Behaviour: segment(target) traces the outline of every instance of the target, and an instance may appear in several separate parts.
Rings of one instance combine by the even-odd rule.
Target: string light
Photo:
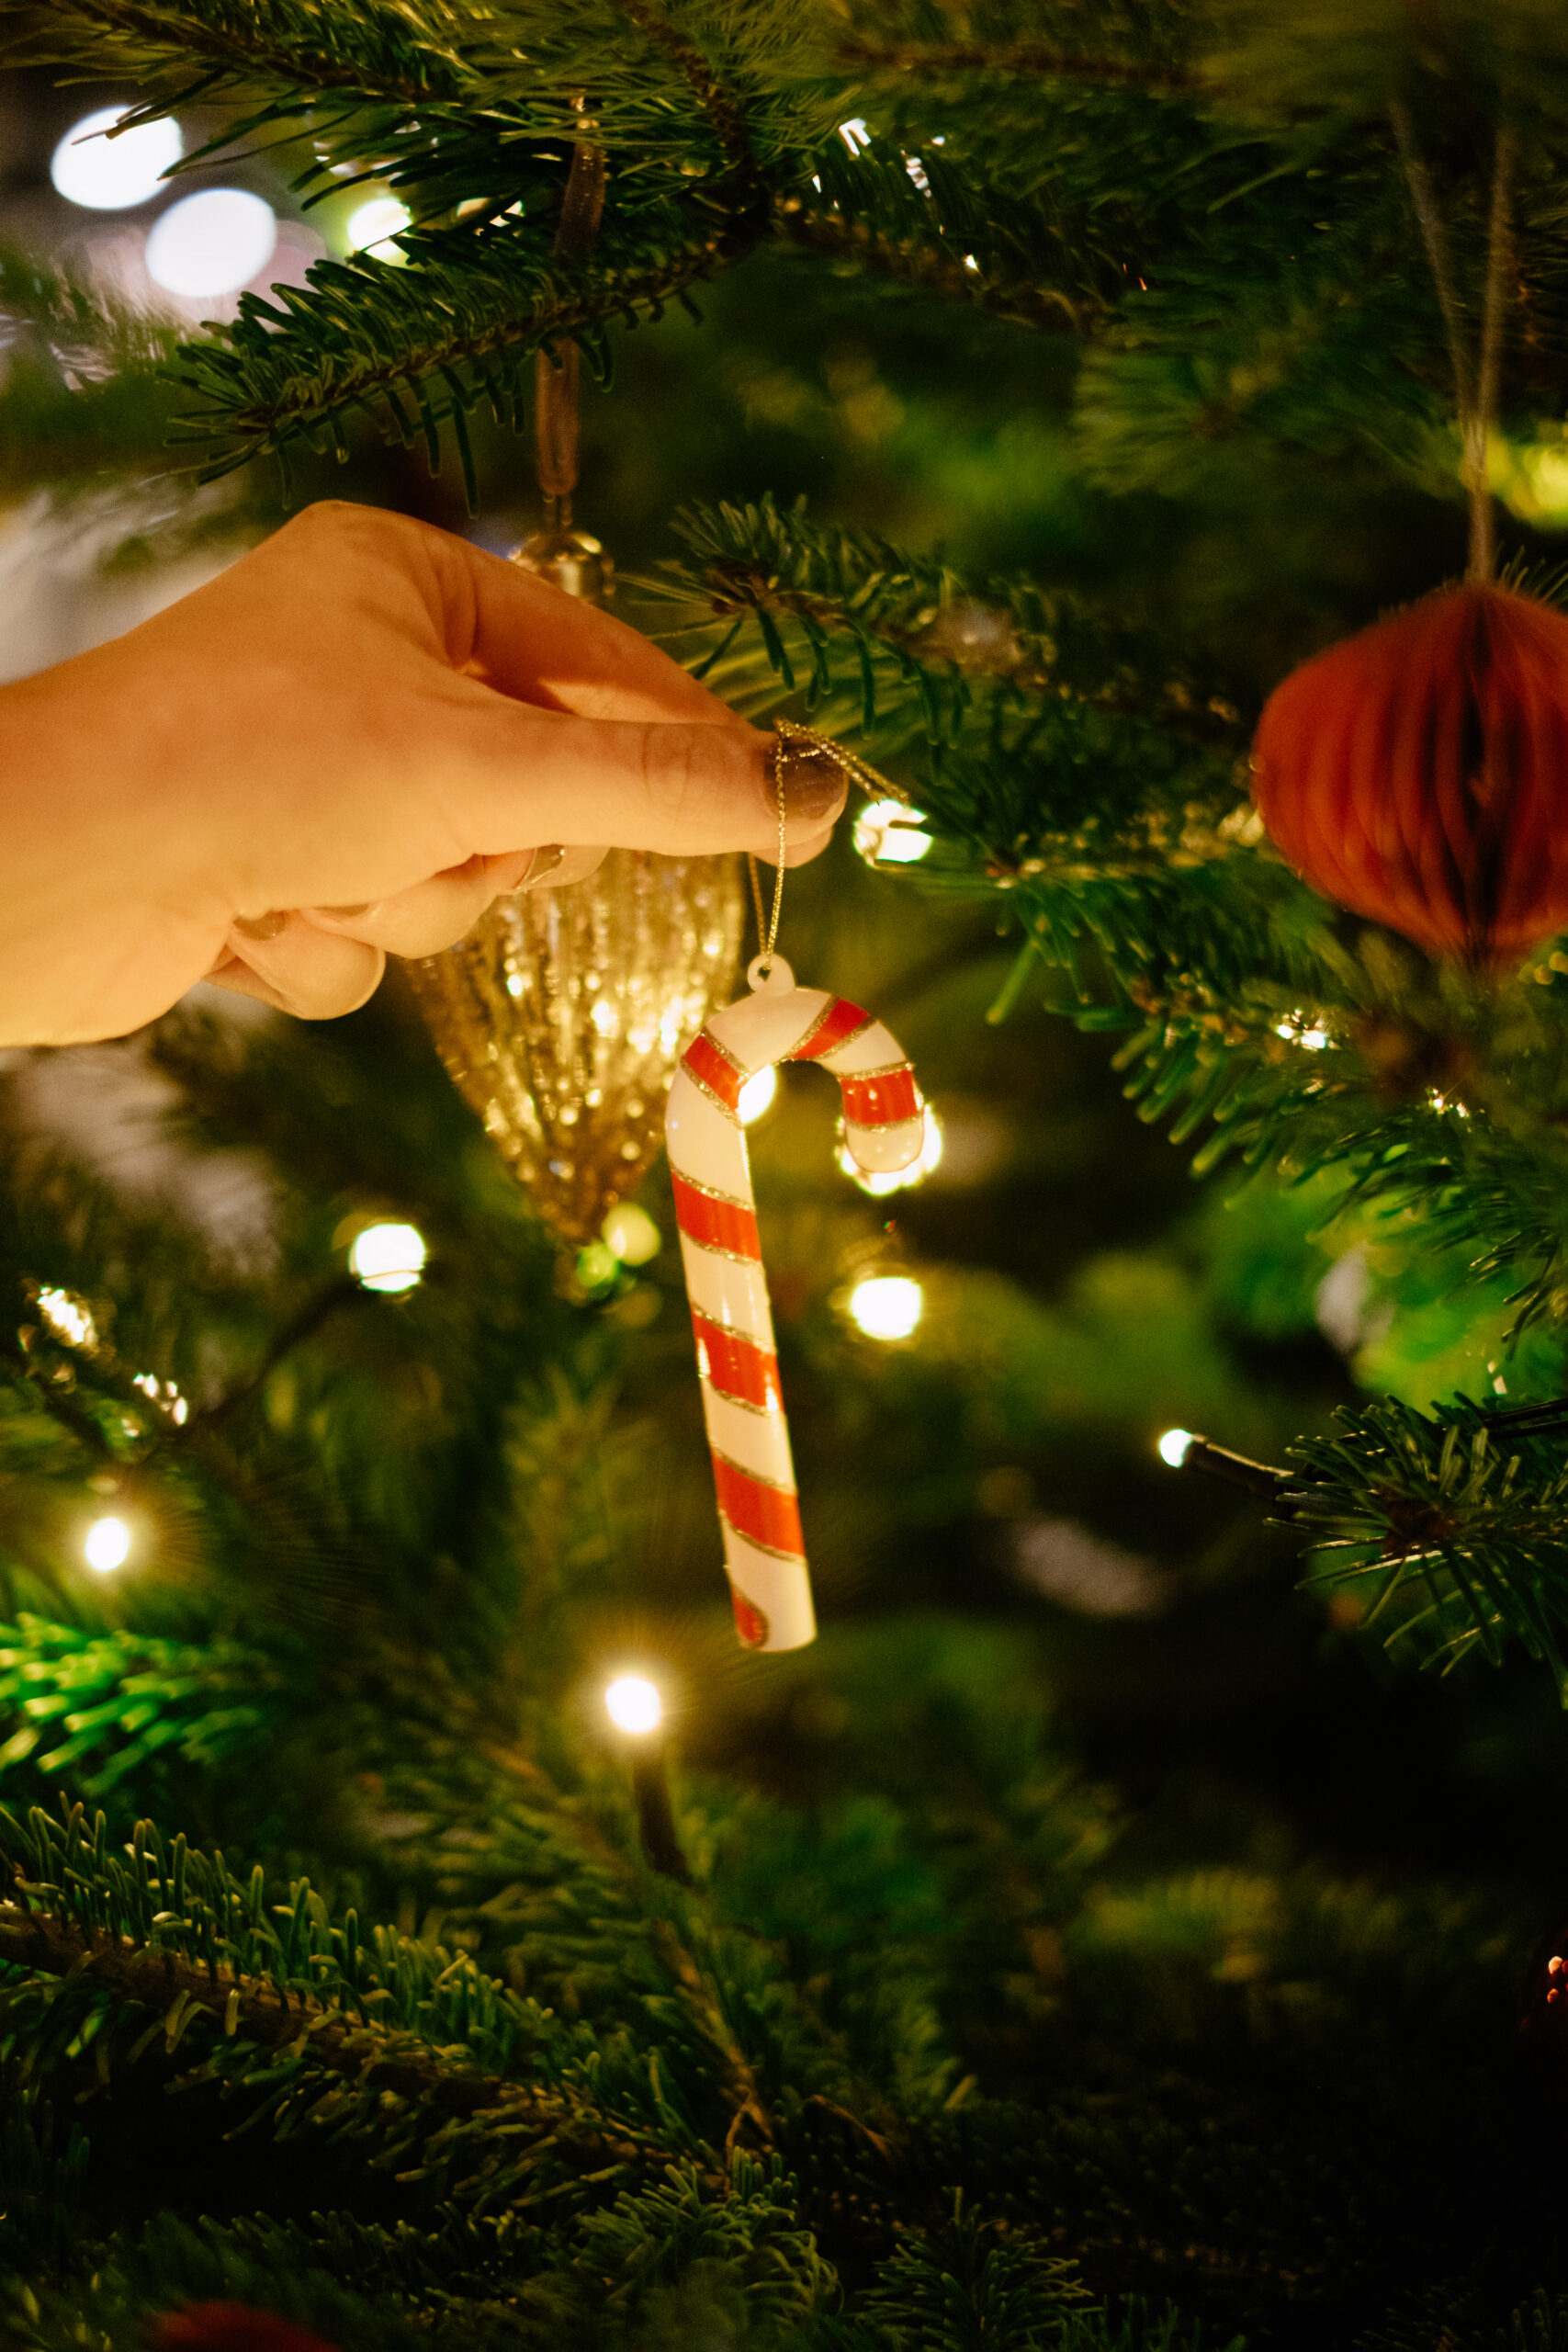
[[[427,1256],[425,1241],[418,1229],[410,1224],[388,1222],[367,1226],[355,1238],[349,1250],[349,1269],[366,1289],[399,1295],[419,1284]]]
[[[412,216],[407,206],[391,196],[374,197],[360,204],[350,216],[345,229],[349,252],[365,252],[372,258],[397,266],[406,263],[407,256],[402,248],[390,240],[412,225]]]
[[[777,1069],[770,1063],[757,1071],[744,1082],[739,1091],[737,1103],[738,1114],[743,1125],[750,1125],[758,1122],[773,1103],[777,1091]]]
[[[1157,1450],[1163,1461],[1169,1466],[1179,1469],[1183,1465],[1189,1450],[1194,1442],[1193,1433],[1182,1429],[1173,1428],[1165,1431],[1157,1441]]]
[[[852,830],[853,845],[860,855],[871,865],[912,864],[923,860],[932,846],[933,835],[923,830],[925,820],[922,813],[896,799],[886,798],[869,802],[855,820]]]
[[[39,1310],[53,1337],[71,1347],[90,1348],[96,1343],[97,1334],[95,1320],[85,1303],[74,1295],[56,1286],[41,1287],[36,1295]]]
[[[611,1681],[604,1695],[608,1716],[618,1730],[632,1736],[645,1736],[658,1729],[664,1714],[659,1689],[643,1676],[625,1675]]]
[[[886,1343],[908,1339],[920,1322],[924,1303],[920,1283],[908,1276],[874,1276],[861,1280],[851,1292],[847,1304],[850,1316],[864,1336]]]
[[[51,164],[51,177],[55,189],[69,201],[87,209],[116,210],[141,205],[157,193],[164,174],[179,162],[183,149],[180,130],[173,120],[163,119],[134,128],[111,140],[104,135],[123,119],[125,108],[111,107],[95,111],[78,121],[55,146]]]
[[[1306,1015],[1294,1013],[1275,1024],[1275,1034],[1283,1039],[1311,1051],[1322,1051],[1331,1044],[1329,1033],[1320,1026],[1309,1023]]]
[[[153,224],[148,235],[144,257],[149,276],[161,288],[185,299],[208,299],[233,293],[254,279],[271,259],[276,244],[276,220],[271,207],[260,197],[241,189],[215,188],[197,192],[171,206]]]
[[[126,1522],[117,1516],[109,1515],[96,1520],[88,1529],[84,1540],[84,1555],[88,1566],[99,1574],[113,1573],[125,1564],[131,1547],[130,1531]]]
[[[868,1171],[861,1169],[849,1150],[847,1141],[841,1138],[835,1153],[837,1166],[864,1193],[875,1198],[921,1183],[942,1162],[944,1146],[942,1127],[931,1104],[924,1107],[924,1142],[915,1160],[903,1170],[888,1172]]]
[[[183,1396],[175,1383],[162,1380],[151,1373],[132,1375],[131,1385],[148,1397],[159,1410],[168,1415],[176,1426],[183,1426],[188,1419],[189,1410],[188,1400]]]
[[[615,1727],[634,1741],[628,1759],[632,1792],[643,1853],[653,1869],[687,1883],[691,1875],[676,1828],[666,1768],[666,1742],[651,1736],[660,1731],[664,1714],[660,1694],[653,1683],[640,1675],[623,1675],[611,1681],[604,1693],[605,1707]]]

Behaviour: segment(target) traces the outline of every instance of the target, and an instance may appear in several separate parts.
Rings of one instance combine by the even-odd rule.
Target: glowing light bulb
[[[276,243],[276,220],[270,206],[260,197],[240,189],[216,188],[198,191],[173,205],[156,220],[148,234],[145,254],[148,275],[157,286],[184,299],[206,299],[233,293],[254,278],[271,259]]]
[[[862,1170],[854,1159],[846,1140],[840,1139],[836,1150],[836,1164],[862,1191],[873,1197],[883,1197],[894,1192],[919,1184],[941,1163],[943,1150],[943,1132],[934,1109],[928,1103],[924,1109],[925,1136],[920,1151],[913,1162],[902,1170],[887,1172]]]
[[[84,1542],[84,1555],[88,1566],[100,1574],[111,1573],[124,1565],[131,1547],[130,1530],[122,1519],[110,1515],[96,1520],[87,1531]]]
[[[659,1254],[662,1245],[660,1228],[646,1211],[633,1204],[623,1204],[611,1210],[604,1220],[602,1232],[604,1242],[622,1263],[636,1266],[649,1262]]]
[[[1192,1432],[1174,1427],[1165,1431],[1157,1441],[1157,1450],[1163,1461],[1171,1467],[1179,1468],[1183,1465],[1189,1450],[1195,1441]]]
[[[743,1083],[739,1093],[737,1108],[741,1124],[748,1125],[759,1120],[773,1103],[777,1091],[777,1073],[775,1066],[768,1065],[756,1072]]]
[[[923,1292],[919,1282],[907,1276],[876,1276],[861,1280],[850,1294],[847,1311],[864,1336],[887,1343],[908,1338],[919,1325],[923,1312]]]
[[[395,1294],[409,1291],[419,1283],[427,1256],[425,1241],[416,1227],[404,1223],[378,1223],[364,1228],[355,1238],[349,1250],[349,1269],[366,1289]]]
[[[77,122],[56,145],[51,163],[51,179],[59,194],[85,209],[119,210],[143,203],[158,192],[163,175],[180,160],[183,150],[179,126],[167,119],[138,127],[112,140],[103,135],[121,119],[127,109],[114,106],[95,111]]]
[[[84,1348],[95,1346],[97,1338],[96,1328],[90,1310],[79,1297],[61,1288],[51,1286],[39,1290],[37,1301],[40,1314],[55,1338],[71,1346]]]
[[[188,1419],[189,1409],[188,1401],[173,1382],[161,1380],[152,1374],[141,1374],[132,1376],[131,1385],[148,1397],[158,1409],[167,1414],[176,1425],[183,1426]]]
[[[408,260],[403,249],[389,240],[412,225],[412,217],[407,206],[393,197],[375,197],[360,204],[349,218],[345,231],[349,252],[367,252],[372,258],[400,266]]]
[[[1308,1024],[1304,1016],[1298,1013],[1291,1015],[1275,1024],[1275,1034],[1283,1039],[1312,1051],[1323,1051],[1331,1042],[1329,1033],[1322,1027]]]
[[[852,830],[852,842],[858,854],[870,865],[912,864],[925,858],[932,845],[933,836],[923,829],[925,817],[902,802],[886,797],[868,804],[856,819]]]
[[[627,1735],[644,1736],[657,1729],[662,1721],[662,1703],[658,1689],[643,1676],[628,1675],[616,1678],[605,1690],[604,1698],[607,1713],[615,1727]]]

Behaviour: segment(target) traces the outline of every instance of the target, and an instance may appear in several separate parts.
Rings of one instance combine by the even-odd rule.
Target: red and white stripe
[[[753,994],[715,1014],[685,1051],[671,1089],[666,1135],[737,1630],[748,1647],[784,1651],[812,1641],[816,1627],[745,1138],[739,1110],[740,1089],[760,1069],[787,1060],[819,1062],[840,1080],[847,1148],[866,1172],[891,1172],[910,1165],[924,1144],[924,1110],[910,1064],[888,1031],[860,1008],[824,990],[797,988],[787,965],[775,955],[764,978],[760,957],[748,972]]]

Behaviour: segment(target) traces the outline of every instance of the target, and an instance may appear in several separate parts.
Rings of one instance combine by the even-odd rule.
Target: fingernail
[[[798,750],[785,746],[782,760],[782,790],[786,821],[818,824],[836,811],[847,796],[847,778],[838,764],[827,754],[804,747]],[[767,780],[767,797],[776,806],[777,786],[771,772]]]
[[[253,918],[237,917],[233,919],[231,928],[248,939],[265,941],[276,938],[286,929],[288,919],[287,912],[273,911]]]
[[[566,846],[559,844],[548,844],[541,847],[536,851],[524,877],[517,887],[524,891],[536,887],[560,867],[566,857]]]
[[[518,890],[530,871],[537,852],[526,851],[505,857],[490,856],[486,862],[486,877],[490,888],[499,896]]]

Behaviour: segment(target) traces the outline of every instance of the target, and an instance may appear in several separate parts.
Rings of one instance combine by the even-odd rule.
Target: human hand
[[[687,854],[739,850],[779,854],[770,739],[750,729],[646,639],[617,620],[440,530],[371,507],[314,505],[211,582],[115,641],[0,691],[0,1044],[59,1044],[123,1035],[164,1011],[201,977],[316,1019],[354,1010],[378,985],[387,952],[421,956],[454,944],[496,894],[529,880],[558,888],[591,871],[607,844]],[[802,863],[823,848],[845,797],[842,778],[825,763],[802,763],[786,785],[787,863]]]

